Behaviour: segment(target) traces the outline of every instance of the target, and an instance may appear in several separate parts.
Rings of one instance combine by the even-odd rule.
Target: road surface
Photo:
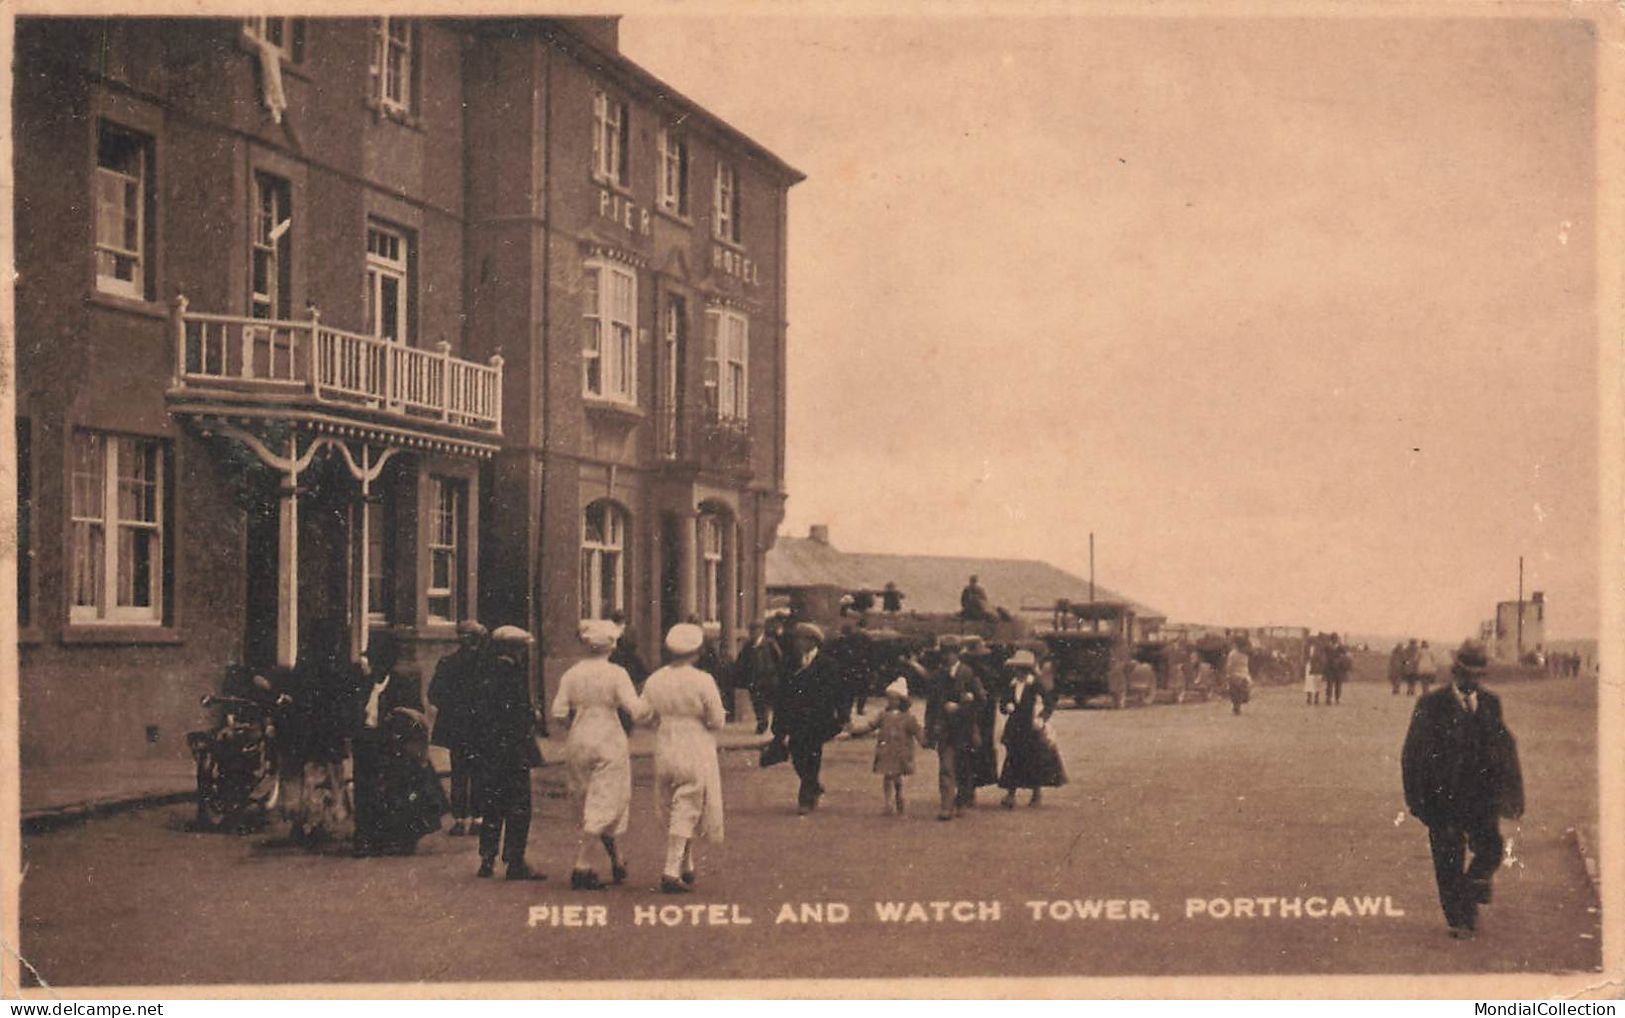
[[[648,760],[637,761],[629,885],[601,894],[570,892],[566,880],[574,844],[559,768],[542,769],[530,860],[553,878],[541,885],[475,880],[475,839],[431,835],[416,857],[358,860],[279,847],[268,838],[188,833],[186,806],[147,810],[26,838],[22,952],[46,983],[57,984],[1043,975],[1527,972],[1590,970],[1601,964],[1598,905],[1566,829],[1596,821],[1596,693],[1585,681],[1543,680],[1501,685],[1508,721],[1521,742],[1530,814],[1503,827],[1513,847],[1475,941],[1449,940],[1435,901],[1425,831],[1402,812],[1397,756],[1412,701],[1369,681],[1350,684],[1340,707],[1307,707],[1295,688],[1262,688],[1240,718],[1220,703],[1060,712],[1055,723],[1073,780],[1036,808],[1000,809],[990,788],[970,816],[945,824],[934,820],[935,756],[922,754],[904,818],[884,815],[867,739],[833,743],[826,756],[826,802],[811,818],[797,818],[789,766],[758,770],[751,752],[724,753],[728,840],[699,850],[699,893],[683,898],[655,892],[663,833],[654,824]]]

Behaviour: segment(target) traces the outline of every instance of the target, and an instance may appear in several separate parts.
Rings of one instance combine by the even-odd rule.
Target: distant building
[[[1535,591],[1527,601],[1506,601],[1498,603],[1494,622],[1493,653],[1497,661],[1516,661],[1524,653],[1543,648],[1545,643],[1544,618],[1545,602],[1543,592]]]
[[[975,574],[988,595],[989,606],[1046,625],[1058,600],[1082,602],[1092,599],[1089,581],[1038,560],[842,552],[831,544],[827,526],[815,525],[805,538],[780,536],[766,555],[766,585],[769,598],[788,602],[869,591],[879,593],[889,581],[904,595],[904,611],[926,614],[948,614],[960,611],[960,595],[969,577]],[[1097,584],[1093,590],[1093,600],[1128,605],[1137,617],[1148,622],[1165,620],[1166,614]]]

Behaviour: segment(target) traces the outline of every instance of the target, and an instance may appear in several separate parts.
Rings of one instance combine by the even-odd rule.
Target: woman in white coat
[[[571,797],[582,829],[571,877],[572,890],[602,890],[605,886],[589,862],[594,842],[601,843],[607,854],[613,883],[622,884],[628,872],[615,840],[627,831],[631,796],[631,769],[627,737],[619,712],[626,711],[635,721],[644,719],[648,712],[639,699],[627,671],[607,660],[619,637],[619,627],[606,620],[584,622],[579,633],[588,655],[565,672],[552,708],[554,718],[567,725],[566,759]]]
[[[725,713],[715,678],[693,666],[703,645],[703,631],[693,624],[678,624],[668,632],[665,643],[670,662],[650,676],[643,689],[643,700],[658,722],[655,757],[656,806],[668,826],[668,848],[660,887],[664,893],[687,893],[694,885],[692,842],[695,837],[721,842],[724,823],[720,769],[714,732],[725,725]]]

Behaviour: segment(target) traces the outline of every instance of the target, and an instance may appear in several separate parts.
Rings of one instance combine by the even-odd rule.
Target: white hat
[[[885,688],[886,695],[905,700],[909,699],[909,689],[906,681],[903,677],[899,677]]]
[[[525,630],[515,625],[502,625],[492,632],[490,638],[496,643],[511,643],[528,644],[533,642],[533,637]]]
[[[609,620],[600,619],[582,621],[579,628],[579,639],[592,651],[603,651],[614,647],[621,635],[621,627]]]
[[[673,626],[668,632],[665,641],[666,650],[675,656],[687,656],[697,653],[703,645],[704,635],[702,628],[690,623],[681,623]]]
[[[1032,652],[1024,649],[1020,649],[1014,652],[1006,661],[1006,668],[1026,668],[1030,669],[1036,667],[1036,659]]]

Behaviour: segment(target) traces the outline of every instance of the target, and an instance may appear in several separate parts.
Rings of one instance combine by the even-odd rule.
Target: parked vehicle
[[[262,698],[205,694],[200,701],[205,708],[223,708],[222,721],[215,729],[189,732],[186,740],[196,762],[197,800],[196,826],[203,830],[251,831],[263,826],[271,809],[275,808],[278,786],[274,748],[276,711],[291,702],[286,695]]]
[[[1156,697],[1159,684],[1157,667],[1137,657],[1137,649],[1147,636],[1130,606],[1114,602],[1060,602],[1055,607],[1052,628],[1038,634],[1056,660],[1056,689],[1082,707],[1092,700],[1104,698],[1113,708],[1122,708],[1132,701],[1140,705],[1151,703]],[[1160,648],[1144,651],[1146,657],[1164,661],[1166,653]]]

